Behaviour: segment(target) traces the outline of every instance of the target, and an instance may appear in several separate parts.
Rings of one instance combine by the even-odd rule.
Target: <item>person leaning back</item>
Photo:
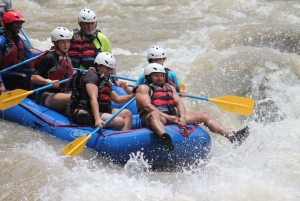
[[[147,81],[146,84],[138,85],[133,91],[136,95],[136,102],[139,113],[142,120],[142,124],[147,127],[152,129],[162,140],[162,143],[166,149],[166,150],[171,151],[175,148],[172,142],[170,135],[166,133],[164,125],[173,124],[177,124],[180,126],[184,126],[187,124],[197,124],[202,123],[211,131],[222,135],[229,139],[232,143],[236,141],[240,145],[246,138],[249,134],[248,126],[237,132],[233,132],[223,127],[220,123],[215,120],[207,113],[201,111],[187,112],[181,99],[176,92],[175,88],[167,83],[164,82],[165,76],[165,70],[162,65],[155,63],[150,63],[145,69],[144,74]]]

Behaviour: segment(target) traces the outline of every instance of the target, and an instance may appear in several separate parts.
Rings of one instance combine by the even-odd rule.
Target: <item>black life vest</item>
[[[21,62],[24,58],[24,46],[19,36],[18,35],[16,36],[17,44],[13,43],[15,42],[13,41],[7,37],[6,33],[4,30],[0,32],[6,39],[6,44],[4,52],[3,51],[4,55],[3,54],[1,62],[0,66],[0,69],[4,69],[11,66]]]
[[[83,40],[83,37],[82,32],[77,29],[73,29],[73,36],[71,40],[71,45],[69,49],[69,53],[73,66],[79,68],[80,66],[81,65],[87,69],[90,67],[94,66],[94,60],[100,51],[101,53],[101,48],[99,49],[96,48],[93,42],[95,38],[97,39],[100,45],[101,46],[102,46],[100,41],[98,37],[98,33],[102,31],[98,30],[97,30],[91,35],[86,36]]]
[[[86,90],[86,85],[87,83],[83,81],[83,80],[86,75],[86,74],[79,71],[77,71],[73,78],[73,82],[71,100],[69,106],[70,104],[71,110],[71,119],[75,114],[76,116],[75,110],[78,109],[82,109],[91,112],[91,108],[90,99]],[[98,98],[99,112],[104,113],[110,113],[112,112],[111,101],[111,88],[109,84],[109,78],[105,78],[104,76],[99,75],[100,83],[98,87]]]

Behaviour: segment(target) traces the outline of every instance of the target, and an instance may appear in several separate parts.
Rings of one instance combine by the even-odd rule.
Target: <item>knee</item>
[[[196,112],[194,113],[195,117],[196,123],[209,123],[212,119],[211,115],[206,112],[205,112],[199,111],[201,112]]]
[[[155,111],[153,111],[149,113],[149,115],[150,119],[156,120],[154,119],[160,119],[160,115],[159,112]]]
[[[115,128],[116,126],[116,129],[120,130],[125,126],[125,122],[123,118],[119,117],[115,117],[114,126]]]
[[[123,113],[125,116],[125,117],[129,117],[132,118],[132,114],[130,110],[126,109],[125,110],[124,108]]]

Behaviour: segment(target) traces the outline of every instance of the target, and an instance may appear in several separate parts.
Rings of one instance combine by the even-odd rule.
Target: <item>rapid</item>
[[[141,200],[145,201],[160,200],[185,201],[216,200],[300,200],[300,107],[300,58],[299,54],[300,24],[300,3],[296,1],[248,0],[151,0],[117,0],[113,1],[81,0],[12,0],[13,6],[25,16],[23,27],[31,41],[37,49],[46,50],[51,47],[50,34],[55,27],[63,26],[71,30],[78,27],[77,14],[82,8],[91,8],[98,16],[98,28],[110,39],[117,62],[117,74],[123,76],[137,79],[147,64],[146,55],[149,48],[154,45],[161,45],[167,52],[167,66],[177,74],[179,80],[187,86],[186,91],[191,94],[211,98],[232,95],[252,98],[255,102],[255,109],[252,115],[247,117],[227,112],[209,102],[186,98],[184,100],[187,110],[204,110],[229,129],[238,130],[247,125],[252,129],[250,135],[240,148],[235,149],[226,138],[210,133],[212,140],[212,158],[207,164],[170,171],[132,171],[105,160],[89,149],[85,149],[78,157],[71,158],[62,156],[61,151],[68,143],[53,137],[0,119],[0,200],[7,200]]]

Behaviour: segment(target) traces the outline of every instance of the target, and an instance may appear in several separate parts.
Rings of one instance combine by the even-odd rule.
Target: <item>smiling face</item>
[[[25,22],[19,22],[18,21],[10,23],[10,31],[15,35],[19,34],[21,30],[22,26],[22,24]]]

